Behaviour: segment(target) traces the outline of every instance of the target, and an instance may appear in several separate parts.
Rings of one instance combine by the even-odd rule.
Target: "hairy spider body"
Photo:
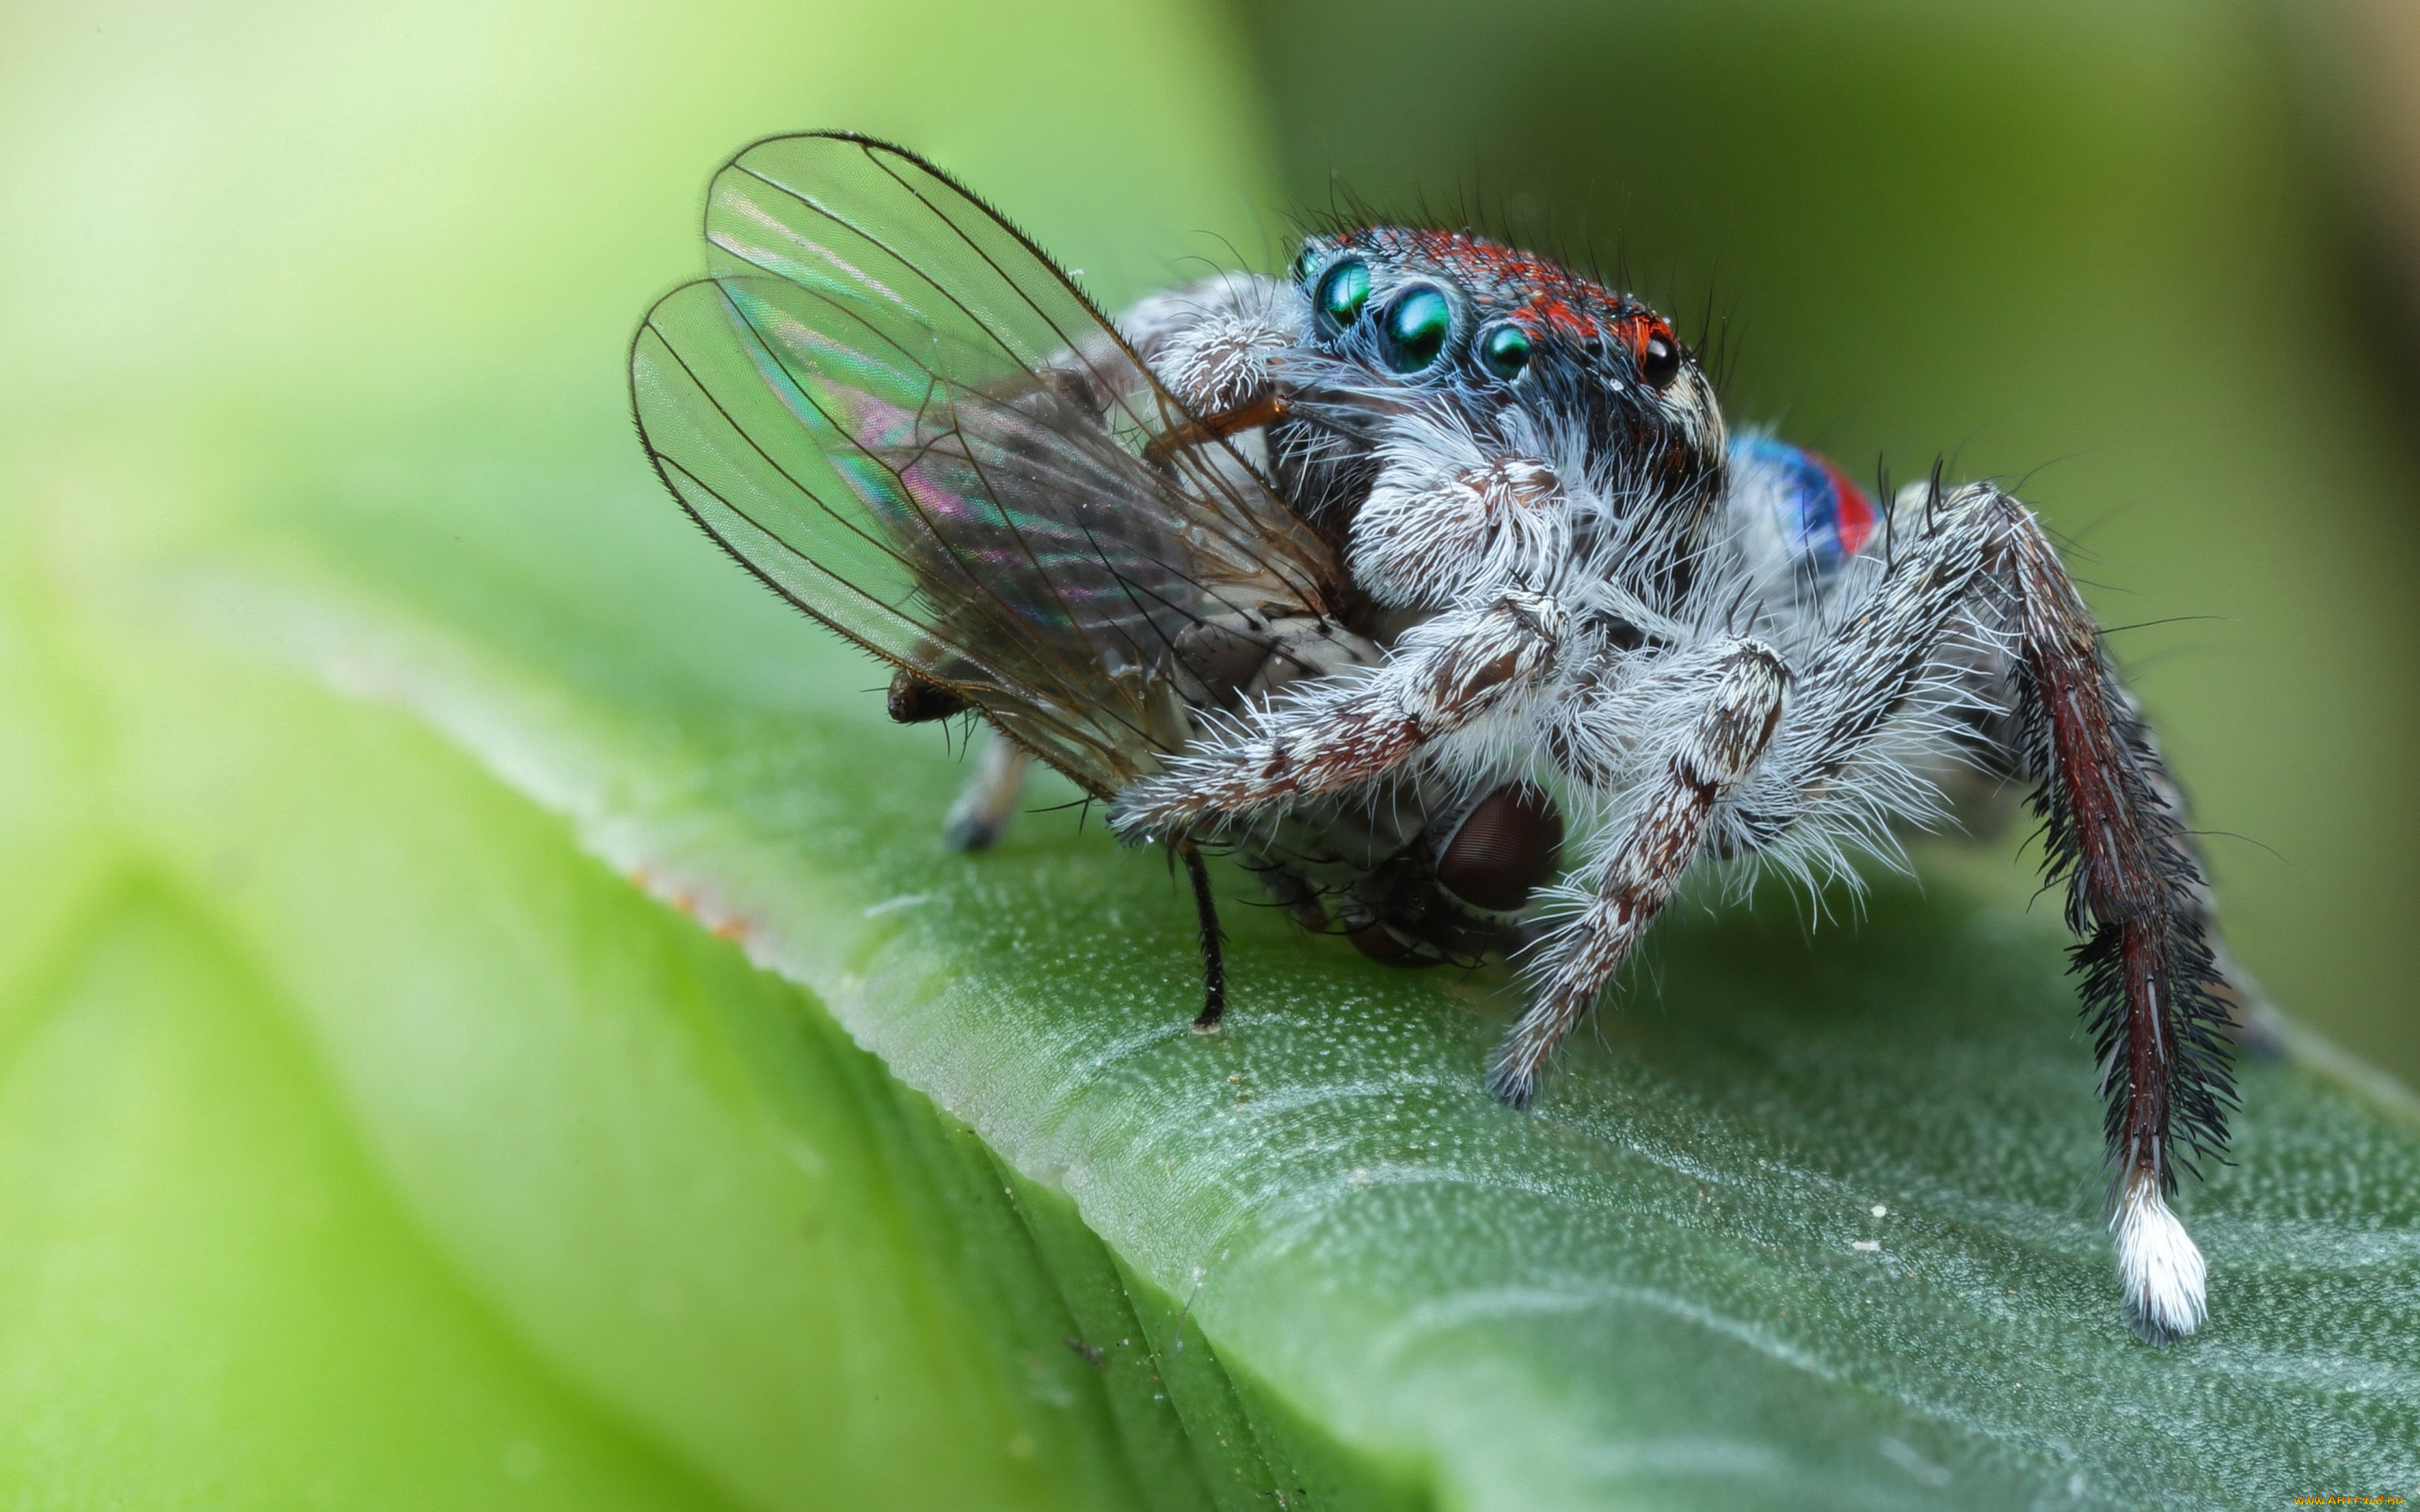
[[[1555,264],[1473,234],[1373,225],[1309,239],[1286,281],[1228,274],[1145,300],[1114,328],[1030,241],[938,169],[880,142],[835,133],[758,143],[718,175],[706,215],[714,273],[659,301],[633,346],[633,397],[651,459],[685,509],[769,587],[896,668],[889,707],[908,723],[972,710],[999,733],[947,824],[953,844],[988,843],[1036,756],[1107,801],[1118,834],[1185,856],[1200,910],[1207,999],[1197,1027],[1218,1026],[1225,987],[1203,844],[1231,848],[1305,924],[1337,930],[1380,959],[1433,962],[1516,946],[1528,996],[1489,1076],[1504,1102],[1528,1105],[1552,1057],[1701,859],[1851,879],[1859,854],[1897,859],[1897,833],[1943,825],[1958,790],[2029,785],[2067,900],[2086,1019],[2101,1062],[2121,1293],[2128,1321],[2155,1341],[2191,1332],[2204,1317],[2204,1261],[2167,1205],[2193,1156],[2222,1153],[2229,1102],[2225,962],[2174,782],[2047,535],[2024,504],[1993,485],[1916,486],[1878,502],[1819,456],[1766,435],[1730,435],[1711,387],[1667,321],[1640,302]]]
[[[1699,857],[1746,858],[1808,880],[1848,874],[1858,852],[1896,857],[1895,831],[1943,825],[1951,794],[2011,778],[2033,784],[2054,876],[2067,881],[2086,1018],[2102,1062],[2121,1281],[2129,1323],[2156,1340],[2189,1333],[2204,1316],[2203,1260],[2165,1202],[2193,1156],[2223,1151],[2228,1092],[2226,992],[2201,872],[2158,751],[2043,530],[2026,508],[1997,487],[1916,486],[1879,507],[1829,462],[1766,435],[1730,439],[1699,372],[1654,313],[1561,270],[1476,237],[1381,227],[1310,241],[1290,283],[1225,276],[1144,302],[1129,319],[1136,347],[1199,414],[1253,409],[1283,417],[1262,429],[1266,467],[1335,534],[1388,656],[1256,703],[1119,797],[1112,821],[1124,835],[1216,835],[1257,856],[1271,815],[1411,782],[1410,808],[1544,783],[1599,819],[1565,885],[1552,892],[1523,959],[1531,999],[1500,1050],[1491,1085],[1516,1106]],[[1442,294],[1447,332],[1404,352],[1419,318],[1431,289]]]

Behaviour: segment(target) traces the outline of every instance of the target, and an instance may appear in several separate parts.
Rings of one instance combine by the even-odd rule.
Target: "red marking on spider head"
[[[1637,301],[1534,254],[1467,233],[1372,225],[1341,237],[1339,245],[1380,258],[1427,266],[1450,279],[1492,314],[1501,312],[1539,334],[1550,333],[1583,342],[1609,341],[1627,347],[1635,359],[1642,355],[1650,336],[1660,332],[1669,340],[1669,325]]]

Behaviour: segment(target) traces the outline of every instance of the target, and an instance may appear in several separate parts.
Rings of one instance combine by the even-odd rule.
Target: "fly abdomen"
[[[1533,891],[1554,878],[1559,870],[1565,825],[1552,796],[1533,783],[1522,782],[1498,788],[1481,800],[1457,827],[1440,854],[1436,867],[1436,882],[1453,898],[1489,913],[1512,914],[1526,907]]]

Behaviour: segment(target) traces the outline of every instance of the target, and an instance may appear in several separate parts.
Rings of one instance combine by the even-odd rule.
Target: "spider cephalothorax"
[[[1675,571],[1704,543],[1727,467],[1725,426],[1710,383],[1668,320],[1637,300],[1543,258],[1468,232],[1372,225],[1308,238],[1283,281],[1224,274],[1144,301],[1125,320],[1129,338],[1198,417],[1202,436],[1249,436],[1284,497],[1309,520],[1350,549],[1353,588],[1388,609],[1435,609],[1465,582],[1441,563],[1492,563],[1482,577],[1540,581],[1575,550],[1589,551],[1609,527],[1635,534],[1650,522]],[[1584,495],[1599,507],[1548,522],[1525,506],[1548,496]]]
[[[1267,373],[1286,409],[1268,434],[1274,463],[1287,487],[1315,519],[1340,522],[1388,489],[1389,464],[1443,451],[1544,455],[1601,474],[1587,482],[1600,497],[1667,512],[1683,530],[1702,519],[1724,466],[1724,426],[1709,382],[1665,318],[1634,298],[1511,246],[1466,232],[1375,225],[1309,239],[1293,264],[1290,293],[1300,313],[1296,342],[1270,358]],[[1505,474],[1472,462],[1472,503],[1493,514],[1559,482],[1534,469]],[[1373,563],[1356,576],[1381,596],[1398,579],[1418,578],[1432,597],[1441,590],[1432,573],[1388,570]]]
[[[1294,263],[1294,280],[1312,307],[1309,346],[1380,377],[1380,393],[1394,380],[1407,393],[1445,394],[1480,420],[1510,410],[1577,421],[1590,448],[1620,453],[1685,493],[1711,477],[1722,464],[1722,426],[1710,385],[1667,319],[1640,301],[1541,257],[1470,233],[1377,225],[1309,239]]]

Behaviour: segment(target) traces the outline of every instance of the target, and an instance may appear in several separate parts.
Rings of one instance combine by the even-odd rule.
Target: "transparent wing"
[[[1336,570],[1326,547],[1222,447],[1190,447],[1147,461],[1150,441],[1187,424],[1187,416],[1071,282],[1012,226],[937,170],[900,149],[852,136],[816,135],[772,139],[743,151],[715,178],[706,222],[713,276],[675,291],[651,311],[632,348],[633,402],[649,454],[679,501],[732,553],[793,603],[879,656],[962,693],[1009,732],[1098,794],[1112,792],[1185,737],[1173,671],[1178,635],[1223,614],[1322,613]]]

